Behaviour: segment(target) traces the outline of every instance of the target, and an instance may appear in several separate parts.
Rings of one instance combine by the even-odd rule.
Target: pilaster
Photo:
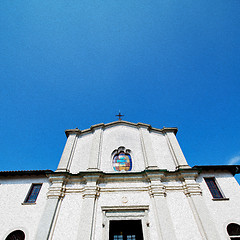
[[[146,169],[158,169],[153,150],[151,141],[150,134],[148,130],[148,126],[144,127],[146,126],[141,125],[139,128],[140,133],[140,137],[142,148],[143,153],[145,162],[145,165]]]
[[[166,137],[169,148],[171,152],[176,165],[176,168],[179,169],[190,168],[190,167],[187,162],[184,156],[179,144],[175,135],[174,132],[168,131],[165,132],[165,137]]]
[[[100,124],[100,127],[93,130],[93,134],[91,150],[90,154],[88,170],[98,170],[99,168],[100,162],[99,164],[101,151],[102,136],[103,130]]]
[[[99,194],[99,188],[97,184],[99,178],[99,174],[91,174],[93,175],[84,176],[85,180],[86,180],[86,184],[84,188],[82,196],[83,198],[81,210],[81,214],[78,233],[78,238],[80,239],[93,240],[95,228],[95,224],[96,218],[95,220],[97,201]]]
[[[69,172],[72,160],[75,150],[78,138],[78,133],[79,135],[80,131],[79,129],[73,129],[75,130],[70,130],[66,131],[67,137],[67,141],[62,155],[57,169],[56,172],[65,172],[65,171]]]
[[[52,238],[58,215],[62,200],[65,194],[65,185],[66,177],[64,176],[51,176],[49,179],[51,183],[51,185],[47,194],[47,199],[44,211],[40,221],[35,240],[36,239],[44,239],[48,240],[52,239]]]
[[[207,207],[202,196],[202,192],[199,184],[195,180],[198,174],[197,172],[191,172],[193,173],[186,172],[182,172],[181,174],[184,180],[183,185],[184,192],[188,198],[189,204],[191,208],[192,212],[197,224],[199,231],[201,235],[203,240],[212,239],[220,239],[220,237],[218,234],[214,224],[211,218],[210,212],[209,212]]]
[[[150,182],[149,189],[149,193],[152,198],[153,205],[154,209],[154,212],[157,224],[157,228],[159,240],[163,240],[168,239],[174,240],[176,239],[175,232],[173,227],[173,223],[171,217],[168,207],[166,197],[166,189],[164,185],[160,180],[164,177],[164,173],[147,173]]]

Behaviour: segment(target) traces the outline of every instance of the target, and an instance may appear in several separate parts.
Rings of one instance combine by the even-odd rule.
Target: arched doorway
[[[25,235],[23,231],[19,230],[15,230],[17,231],[14,231],[8,235],[6,239],[4,240],[23,240],[25,239]]]

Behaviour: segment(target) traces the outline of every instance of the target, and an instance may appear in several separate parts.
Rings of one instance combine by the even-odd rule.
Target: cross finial
[[[125,116],[121,114],[120,111],[119,109],[119,114],[118,115],[114,115],[120,119],[117,120],[122,120],[122,117]]]

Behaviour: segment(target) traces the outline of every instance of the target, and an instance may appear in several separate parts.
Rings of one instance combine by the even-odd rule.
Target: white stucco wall
[[[131,155],[133,163],[132,171],[138,172],[144,170],[148,165],[153,163],[161,169],[166,169],[172,171],[176,170],[176,162],[174,161],[173,154],[170,150],[169,144],[165,135],[159,131],[146,131],[143,135],[138,127],[119,123],[119,125],[112,125],[100,130],[101,132],[97,138],[94,131],[88,131],[77,136],[77,141],[76,146],[72,146],[72,148],[68,148],[68,160],[66,161],[66,165],[70,165],[70,173],[77,173],[81,171],[86,171],[89,167],[90,158],[93,158],[93,162],[96,161],[93,165],[97,166],[101,171],[108,172],[114,172],[112,165],[112,152],[122,146],[131,150]],[[93,149],[93,143],[95,144],[97,149]],[[151,156],[146,155],[151,152]],[[93,151],[97,151],[97,153],[93,153]],[[154,162],[149,163],[149,160]]]
[[[220,234],[221,239],[228,239],[228,235],[226,229],[226,228],[229,223],[236,223],[240,225],[240,205],[239,201],[240,197],[240,187],[238,183],[231,173],[221,171],[215,172],[204,172],[198,177],[197,182],[199,182],[203,192],[202,195],[211,215],[212,220]],[[228,198],[230,200],[214,201],[212,196],[204,179],[204,177],[215,177],[217,183],[224,197]]]
[[[183,191],[168,191],[167,194],[167,200],[169,209],[177,238],[177,239],[182,240],[186,239],[197,240],[201,239],[201,235],[200,234],[195,220],[190,206],[187,198]]]
[[[176,165],[174,162],[173,157],[170,151],[169,147],[167,143],[166,138],[162,133],[152,132],[150,133],[153,149],[157,164],[160,169],[166,169],[170,171],[172,171],[176,170]]]
[[[88,133],[86,134],[85,134],[78,136],[76,147],[74,151],[72,152],[73,156],[72,155],[70,171],[72,173],[77,173],[81,171],[85,171],[87,170],[89,161],[91,148],[93,136],[92,133]]]
[[[4,178],[0,179],[0,216],[1,220],[0,229],[0,239],[5,239],[9,233],[15,230],[23,230],[26,236],[26,240],[33,240],[36,232],[41,216],[43,212],[46,201],[46,195],[49,187],[49,183],[47,178],[35,177],[26,177],[22,177],[8,178]],[[43,184],[37,199],[36,204],[28,205],[22,205],[28,193],[32,183],[41,183]]]
[[[114,172],[112,165],[112,152],[116,149],[123,145],[126,149],[130,149],[133,163],[133,166],[132,171],[143,171],[145,167],[141,143],[140,140],[139,131],[137,128],[121,125],[120,126],[116,126],[110,127],[104,130],[103,134],[102,147],[101,152],[102,152],[100,160],[101,162],[100,168],[102,171],[109,172]]]
[[[59,213],[54,231],[53,239],[58,240],[60,239],[69,240],[77,239],[78,229],[81,222],[80,215],[81,217],[82,196],[82,194],[78,193],[67,193],[64,198],[60,207],[60,209]]]

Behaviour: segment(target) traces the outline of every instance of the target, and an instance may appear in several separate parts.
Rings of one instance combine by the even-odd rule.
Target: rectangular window
[[[114,240],[123,240],[123,235],[114,235]]]
[[[204,178],[206,183],[207,183],[207,185],[214,199],[218,199],[223,198],[223,196],[220,190],[217,185],[216,181],[214,177],[210,177],[212,178]]]
[[[127,240],[136,240],[136,236],[134,235],[127,235]]]
[[[42,184],[32,184],[32,185],[26,198],[24,202],[25,203],[35,203],[41,188]]]
[[[110,223],[109,240],[143,240],[142,224],[141,220],[111,220]]]

